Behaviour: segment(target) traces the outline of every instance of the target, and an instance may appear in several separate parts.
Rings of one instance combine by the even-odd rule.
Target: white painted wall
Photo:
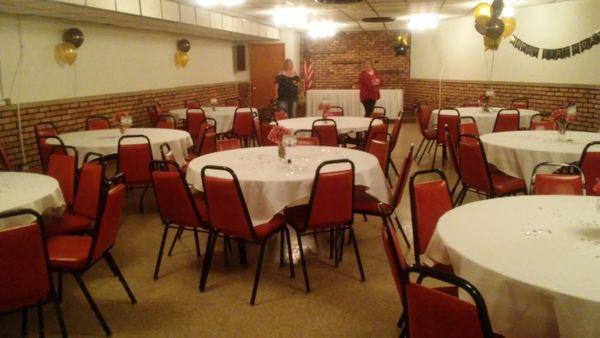
[[[477,33],[473,26],[474,20],[472,16],[441,22],[437,29],[430,31],[416,32],[412,33],[411,62],[411,77],[416,79],[487,80],[486,63],[491,64],[491,52],[484,53],[482,36]],[[543,48],[557,48],[566,46],[586,38],[600,28],[600,0],[578,0],[518,9],[515,16],[517,26],[514,34],[531,45]],[[518,51],[505,39],[495,55],[493,81],[501,81],[600,85],[600,45],[573,57],[560,60],[544,60],[540,58],[533,58]]]
[[[248,81],[249,75],[247,71],[237,73],[234,68],[233,51],[234,43],[228,41],[187,36],[192,46],[189,55],[190,61],[185,69],[176,68],[174,61],[177,40],[182,37],[174,34],[121,28],[117,27],[30,16],[21,16],[21,32],[23,43],[23,54],[20,93],[17,93],[17,85],[11,85],[18,67],[19,51],[19,28],[17,16],[0,14],[0,58],[1,82],[5,97],[10,97],[13,103],[21,103],[95,95],[235,81]],[[71,67],[59,65],[54,58],[54,47],[62,41],[62,32],[69,27],[78,27],[84,32],[85,42],[79,49],[77,62]]]

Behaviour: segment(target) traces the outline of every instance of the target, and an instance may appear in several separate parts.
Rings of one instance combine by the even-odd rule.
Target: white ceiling
[[[364,0],[355,4],[341,5],[331,5],[319,4],[312,0],[247,0],[243,4],[229,8],[222,6],[215,6],[210,8],[211,10],[252,20],[266,24],[273,25],[270,10],[277,7],[285,7],[302,6],[310,10],[312,18],[334,21],[341,24],[340,30],[400,30],[407,29],[408,15],[416,13],[427,12],[439,13],[441,20],[445,19],[467,15],[474,6],[483,0]],[[524,7],[571,0],[505,0],[506,3],[515,2],[514,8]],[[385,24],[379,23],[367,23],[361,22],[361,17],[390,16],[398,18],[394,22]],[[200,3],[196,0],[175,0],[180,2],[196,6]]]

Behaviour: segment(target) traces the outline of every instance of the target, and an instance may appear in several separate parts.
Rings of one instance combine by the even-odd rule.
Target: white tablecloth
[[[288,205],[303,198],[310,196],[314,177],[317,166],[324,161],[338,159],[349,159],[355,164],[355,184],[368,187],[369,193],[384,202],[389,202],[389,194],[384,175],[376,158],[369,153],[345,148],[305,146],[287,148],[293,163],[287,164],[279,159],[277,147],[247,148],[213,153],[196,158],[190,163],[187,173],[187,181],[198,190],[203,190],[201,175],[202,168],[207,165],[217,165],[226,166],[234,170],[237,176],[253,222],[256,225],[266,222]],[[226,172],[222,177],[229,177]]]
[[[0,172],[0,212],[21,208],[27,208],[32,209],[40,214],[47,213],[59,215],[65,205],[64,199],[57,180],[49,176],[31,173],[15,172]],[[0,220],[0,228],[23,225],[31,221],[29,218],[17,217]]]
[[[307,91],[306,98],[306,116],[319,116],[321,115],[318,109],[319,104],[324,100],[328,100],[331,106],[340,106],[344,108],[344,114],[347,116],[364,116],[365,113],[364,108],[360,101],[358,89],[336,90],[337,89],[323,90],[312,89]],[[403,91],[400,89],[381,89],[380,94],[381,98],[376,103],[376,105],[385,107],[387,112],[387,117],[391,118],[395,118],[400,111],[403,111]]]
[[[338,133],[346,133],[363,131],[367,131],[372,119],[370,118],[351,116],[344,116],[342,117],[331,117],[329,118],[335,120]],[[279,125],[289,129],[293,133],[298,130],[311,130],[313,122],[322,117],[304,117],[300,118],[296,118],[277,121]],[[374,124],[381,124],[381,120],[376,120]]]
[[[555,131],[519,131],[515,132],[492,133],[483,135],[481,139],[485,149],[488,162],[494,165],[507,174],[524,179],[527,185],[529,186],[533,169],[541,162],[557,162],[568,163],[578,161],[586,144],[596,140],[600,140],[600,133],[568,131],[566,135],[566,141],[559,140],[559,133]]]
[[[67,146],[73,146],[78,150],[80,166],[86,153],[91,152],[95,152],[104,155],[116,154],[118,150],[118,141],[122,134],[118,129],[110,129],[106,130],[100,130],[84,131],[60,134],[59,136]],[[125,135],[144,135],[148,137],[150,141],[154,159],[161,160],[160,145],[164,143],[168,143],[175,156],[177,163],[181,165],[185,163],[185,157],[187,154],[187,149],[193,145],[192,137],[185,131],[171,129],[149,128],[133,128],[126,130]],[[124,141],[127,144],[139,143],[138,138]]]
[[[425,254],[439,263],[452,264],[457,275],[468,280],[477,287],[485,299],[494,331],[508,337],[600,337],[600,210],[598,206],[600,198],[588,196],[521,196],[486,200],[467,204],[446,213],[440,220]]]
[[[456,108],[460,113],[461,117],[469,116],[474,118],[477,124],[480,135],[492,133],[498,111],[503,108],[493,107],[490,112],[484,112],[481,107],[460,107]],[[530,121],[532,116],[539,113],[538,111],[526,109],[519,109],[520,123],[520,128],[529,128]],[[438,109],[432,111],[430,122],[430,128],[437,126]]]
[[[212,118],[216,120],[217,124],[217,133],[223,133],[227,132],[231,130],[233,126],[233,122],[235,111],[238,107],[232,106],[220,106],[215,108],[209,107],[201,107],[204,111],[207,118]],[[184,120],[187,118],[186,114],[188,109],[185,108],[176,109],[170,110],[170,114],[174,116],[177,119]],[[196,110],[191,109],[190,112],[194,112]]]

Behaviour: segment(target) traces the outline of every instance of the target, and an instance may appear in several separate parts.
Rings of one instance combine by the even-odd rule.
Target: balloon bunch
[[[402,34],[398,36],[397,41],[398,39],[398,43],[395,47],[394,45],[394,50],[396,54],[396,56],[405,56],[407,53],[410,46],[409,47],[408,37],[408,33],[402,33]]]
[[[504,0],[494,0],[491,5],[485,2],[480,3],[474,8],[473,13],[475,17],[475,28],[484,38],[484,46],[485,50],[497,50],[502,40],[502,37],[507,38],[513,33],[516,27],[516,22],[514,18],[510,17],[500,17],[504,8]]]
[[[55,51],[55,56],[57,60],[61,63],[66,64],[70,66],[76,61],[77,55],[77,49],[83,44],[84,40],[84,36],[81,30],[77,28],[70,28],[64,32],[63,37],[63,43],[56,46]]]
[[[177,41],[177,48],[178,50],[175,55],[175,62],[176,66],[183,68],[188,64],[189,60],[187,53],[190,50],[191,46],[189,40],[185,39],[181,39]]]

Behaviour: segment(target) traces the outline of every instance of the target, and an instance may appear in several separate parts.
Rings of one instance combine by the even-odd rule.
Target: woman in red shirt
[[[381,83],[381,80],[379,76],[373,68],[369,59],[368,59],[363,62],[363,69],[359,75],[360,100],[365,108],[365,116],[370,117],[373,111],[376,101],[380,98],[379,87]]]

